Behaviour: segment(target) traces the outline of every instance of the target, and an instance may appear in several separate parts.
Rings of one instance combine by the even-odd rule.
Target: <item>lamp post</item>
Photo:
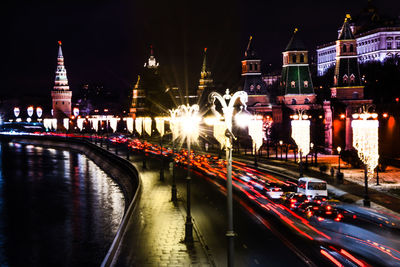
[[[364,179],[365,185],[364,206],[370,207],[370,201],[368,193],[368,176],[373,176],[374,170],[378,164],[379,157],[378,148],[378,133],[379,121],[377,120],[378,114],[374,113],[370,113],[369,110],[375,107],[371,105],[361,107],[360,113],[355,113],[352,115],[353,119],[352,123],[353,135],[353,146],[357,151],[359,157],[364,164]]]
[[[186,139],[188,151],[188,168],[187,166],[188,171],[186,180],[187,182],[187,213],[185,225],[185,242],[189,243],[193,242],[193,226],[191,214],[191,187],[190,189],[191,179],[190,173],[191,167],[191,141],[198,139],[199,130],[199,126],[200,118],[198,114],[199,106],[196,104],[191,106],[187,105],[182,105],[178,107],[179,113],[180,125],[180,129],[183,135]]]
[[[228,88],[225,94],[226,95],[222,96],[216,92],[212,92],[209,96],[209,102],[212,103],[212,110],[220,119],[221,115],[215,110],[215,99],[221,104],[224,117],[225,124],[220,131],[217,131],[219,138],[216,135],[216,138],[226,150],[227,174],[227,200],[228,222],[228,228],[226,234],[228,241],[228,251],[227,255],[228,265],[230,267],[234,266],[234,239],[235,235],[233,227],[233,215],[232,192],[232,142],[235,138],[232,132],[232,121],[234,108],[234,104],[238,98],[244,107],[246,107],[246,103],[248,99],[247,93],[243,91],[238,91],[232,97],[230,94]],[[242,120],[243,116],[238,116],[239,112],[236,117],[240,124]],[[214,129],[214,136],[216,131]],[[227,100],[229,102],[227,105]]]
[[[281,153],[280,156],[281,161],[282,159],[282,152],[283,146],[282,148],[283,142],[282,140],[279,141]]]
[[[341,151],[341,147],[339,146],[337,147],[338,157],[338,174],[340,175],[341,172],[340,167],[340,163]]]
[[[155,118],[156,124],[156,128],[158,131],[160,135],[160,159],[161,163],[160,172],[160,181],[164,181],[164,166],[163,151],[163,147],[162,143],[164,132],[164,118],[162,117],[157,117]]]
[[[302,177],[303,175],[302,156],[308,154],[310,150],[310,122],[308,119],[308,115],[304,114],[303,115],[303,111],[299,111],[299,114],[293,115],[293,120],[291,121],[292,131],[292,135],[291,135],[293,139],[296,143],[298,147],[299,155],[299,176]]]
[[[310,144],[311,161],[311,165],[313,165],[314,159],[313,161],[314,156],[313,158],[313,153],[314,149],[313,151],[314,145],[312,141]]]
[[[179,127],[178,123],[177,116],[179,110],[177,109],[171,109],[173,110],[169,110],[170,114],[170,128],[172,136],[172,164],[173,162],[172,169],[172,180],[171,197],[171,201],[176,202],[177,200],[177,189],[176,184],[175,163],[175,141],[176,139],[179,135]]]

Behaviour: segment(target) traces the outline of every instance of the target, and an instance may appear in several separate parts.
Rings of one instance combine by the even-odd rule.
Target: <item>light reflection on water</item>
[[[98,266],[105,255],[118,227],[124,212],[124,201],[122,193],[116,183],[109,177],[93,162],[84,155],[70,151],[11,143],[1,146],[0,175],[0,266],[6,265],[13,266]]]

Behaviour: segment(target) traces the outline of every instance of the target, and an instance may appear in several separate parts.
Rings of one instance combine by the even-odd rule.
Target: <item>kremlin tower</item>
[[[201,70],[198,88],[197,92],[198,102],[198,103],[207,104],[208,100],[208,96],[214,88],[213,84],[213,80],[211,76],[211,71],[207,70],[206,59],[207,52],[207,48],[204,48],[204,53],[203,62]]]
[[[242,79],[243,89],[248,95],[248,101],[247,105],[248,109],[254,112],[259,113],[271,112],[270,96],[265,83],[262,79],[261,68],[261,61],[253,47],[252,40],[252,36],[250,36],[248,44],[245,52],[245,56],[242,61]]]
[[[312,104],[314,104],[316,100],[316,95],[314,90],[309,67],[308,52],[303,43],[297,36],[297,28],[296,28],[283,54],[283,61],[282,74],[281,89],[277,101],[279,103],[283,103],[293,110],[307,110],[311,108]]]
[[[59,46],[56,71],[55,82],[53,89],[51,93],[52,99],[53,117],[57,118],[60,122],[62,118],[71,116],[71,104],[72,92],[69,88],[66,70],[64,64],[64,59],[61,46],[61,41],[59,41]]]

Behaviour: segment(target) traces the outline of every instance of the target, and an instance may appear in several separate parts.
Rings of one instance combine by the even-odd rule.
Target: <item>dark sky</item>
[[[39,95],[48,96],[53,85],[57,51],[57,40],[62,40],[66,66],[71,89],[78,90],[83,83],[92,82],[101,83],[116,92],[120,92],[132,86],[149,55],[149,45],[153,44],[156,57],[164,68],[168,83],[177,85],[182,88],[196,88],[202,60],[203,47],[208,47],[208,62],[216,82],[235,88],[240,77],[240,62],[250,34],[254,36],[255,48],[263,61],[263,65],[270,64],[279,69],[281,62],[281,53],[291,36],[294,27],[298,27],[304,41],[310,50],[314,50],[316,45],[335,40],[346,13],[357,14],[367,5],[367,0],[312,1],[308,0],[296,1],[239,0],[169,1],[74,0],[16,1],[2,2],[0,21],[2,34],[1,43],[1,94],[28,95]],[[400,15],[400,0],[380,0],[375,3],[381,13],[392,15]]]

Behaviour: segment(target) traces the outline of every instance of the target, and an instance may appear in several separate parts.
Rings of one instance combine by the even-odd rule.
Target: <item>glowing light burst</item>
[[[301,151],[303,156],[309,154],[310,150],[310,122],[307,118],[309,117],[299,116],[297,116],[298,120],[295,119],[291,121],[291,124],[292,132],[291,136],[297,145],[299,149],[299,155]],[[299,160],[300,162],[300,158],[299,156]]]
[[[179,132],[181,133],[182,141],[186,138],[188,142],[196,142],[199,136],[199,126],[201,119],[199,115],[199,106],[196,104],[191,106],[187,105],[182,105],[178,107],[178,112]]]
[[[361,120],[352,120],[353,138],[353,146],[357,151],[359,157],[363,163],[367,166],[367,170],[369,175],[373,175],[375,169],[378,164],[379,157],[378,146],[378,136],[379,120],[368,120],[366,116],[362,116]]]
[[[36,109],[36,113],[38,118],[41,118],[43,111],[41,107],[37,107]]]
[[[27,109],[27,113],[29,117],[32,117],[34,110],[32,106],[29,106]]]
[[[14,113],[15,117],[18,117],[20,113],[20,109],[17,107],[14,108]]]

